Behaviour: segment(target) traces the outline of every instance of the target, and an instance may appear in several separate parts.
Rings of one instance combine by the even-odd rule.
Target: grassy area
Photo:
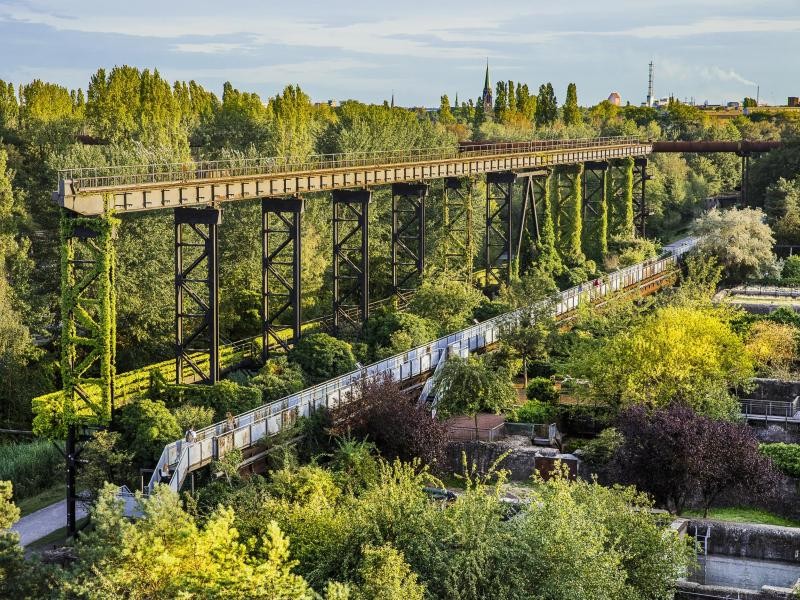
[[[745,523],[749,523],[791,527],[800,527],[800,522],[796,521],[759,509],[743,507],[725,507],[723,508],[713,508],[709,509],[707,518],[717,520]],[[702,511],[698,510],[690,510],[684,512],[682,516],[687,517],[702,517]]]
[[[32,442],[0,445],[0,480],[10,480],[14,488],[14,497],[18,500],[33,496],[53,485],[55,479],[63,470],[64,459],[61,453],[49,440],[37,440]]]
[[[19,500],[15,502],[20,510],[23,517],[27,515],[61,500],[65,499],[65,484],[58,483],[34,495]]]

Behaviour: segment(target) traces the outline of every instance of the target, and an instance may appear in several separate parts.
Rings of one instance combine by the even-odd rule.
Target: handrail
[[[130,185],[142,185],[169,182],[183,182],[224,177],[233,177],[341,169],[371,166],[384,166],[502,154],[524,154],[572,149],[637,144],[642,142],[638,136],[615,136],[611,137],[581,138],[562,140],[533,140],[528,142],[478,144],[464,151],[455,146],[310,155],[306,157],[268,157],[234,158],[224,160],[66,168],[58,171],[59,180],[70,184],[75,191]]]
[[[219,440],[223,435],[226,441],[232,437],[232,446],[238,448],[249,447],[259,439],[278,433],[285,427],[291,426],[297,416],[307,416],[319,407],[333,407],[343,400],[357,382],[370,381],[388,374],[398,382],[432,371],[440,357],[450,345],[458,342],[460,349],[470,352],[486,347],[498,340],[501,327],[523,316],[526,307],[498,316],[400,354],[388,358],[235,416],[236,428],[232,431],[228,430],[226,420],[196,431],[196,441],[191,443],[181,440],[170,443],[163,450],[147,488],[151,492],[159,481],[159,474],[165,465],[171,466],[169,485],[175,492],[180,489],[186,475],[193,466],[199,467],[208,463],[215,454],[220,454]],[[678,261],[679,257],[690,250],[697,241],[693,238],[688,238],[665,247],[666,251],[660,258],[645,261],[606,275],[597,286],[582,284],[561,292],[553,308],[556,317],[574,311],[584,302],[630,288],[663,273]]]

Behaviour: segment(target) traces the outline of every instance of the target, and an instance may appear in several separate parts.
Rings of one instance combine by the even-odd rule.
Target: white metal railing
[[[800,410],[800,396],[796,396],[793,401],[783,400],[740,399],[741,414],[748,418],[752,417],[759,418],[770,418],[791,419],[795,417]]]
[[[498,341],[501,328],[524,314],[525,309],[518,309],[443,337],[398,355],[393,356],[244,413],[235,417],[235,429],[230,432],[226,420],[197,431],[196,442],[174,441],[164,448],[147,488],[149,493],[159,481],[162,468],[166,465],[170,466],[169,487],[178,492],[188,473],[201,467],[231,448],[247,449],[264,437],[276,434],[284,428],[292,425],[298,416],[307,416],[317,408],[334,407],[362,380],[369,381],[388,374],[396,381],[402,381],[430,372],[435,369],[448,347],[458,343],[459,354],[473,352]],[[695,240],[688,238],[667,247],[661,258],[649,260],[608,274],[600,280],[573,287],[560,293],[554,307],[554,315],[559,316],[577,309],[579,305],[592,299],[629,288],[667,271],[676,264],[678,258],[694,246]]]
[[[455,146],[378,151],[312,155],[307,157],[272,157],[232,158],[227,160],[72,168],[60,170],[58,174],[60,181],[69,182],[75,191],[129,185],[143,185],[155,183],[176,182],[248,176],[354,168],[372,166],[385,166],[504,154],[526,154],[537,152],[630,145],[642,143],[638,136],[618,136],[559,140],[536,140],[528,142],[475,144],[463,149]]]

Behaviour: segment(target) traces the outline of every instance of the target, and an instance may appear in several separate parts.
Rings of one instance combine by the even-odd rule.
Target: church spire
[[[489,72],[489,61],[487,56],[486,65],[485,79],[484,90],[484,96],[487,92],[491,92],[491,88]]]

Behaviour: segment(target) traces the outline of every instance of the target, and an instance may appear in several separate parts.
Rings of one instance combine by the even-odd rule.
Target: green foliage
[[[597,437],[586,443],[582,448],[582,457],[591,467],[601,467],[607,464],[611,459],[618,448],[622,445],[623,439],[622,435],[613,427],[609,427],[602,430]]]
[[[425,596],[425,586],[418,583],[418,575],[412,571],[402,554],[388,543],[379,547],[366,546],[363,550],[363,559],[359,571],[360,583],[357,588],[354,598],[366,600],[422,600]]]
[[[81,456],[85,462],[79,470],[77,480],[78,486],[89,494],[90,499],[95,500],[106,483],[114,483],[118,484],[133,481],[134,475],[132,464],[133,453],[132,449],[121,449],[122,435],[118,432],[102,430],[94,433],[91,439],[85,443]]]
[[[174,416],[161,401],[145,400],[124,406],[119,410],[118,417],[122,432],[123,447],[133,450],[135,464],[142,466],[149,466],[157,462],[163,448],[167,444],[182,437],[183,433],[180,429]]]
[[[483,296],[473,285],[442,276],[443,277],[425,280],[414,295],[408,307],[409,311],[436,324],[440,335],[444,335],[467,325],[475,308],[481,304]]]
[[[213,424],[215,415],[214,409],[209,406],[200,406],[189,404],[185,404],[176,408],[172,411],[178,426],[181,431],[186,431],[190,428],[196,430],[204,428]]]
[[[437,337],[438,329],[433,321],[415,314],[395,311],[391,308],[383,308],[372,314],[365,324],[364,338],[369,347],[370,357],[376,359],[397,354],[427,343]]]
[[[544,377],[536,377],[530,380],[526,388],[526,394],[529,399],[534,400],[538,400],[545,403],[554,404],[559,398],[559,393],[552,381],[548,378]]]
[[[187,404],[195,406],[205,407],[213,409],[214,418],[219,421],[229,412],[233,414],[242,413],[257,407],[262,404],[262,393],[259,388],[250,386],[243,386],[228,380],[224,380],[212,385],[180,385],[166,384],[160,374],[154,373],[150,393],[151,398],[157,398],[168,406],[176,409]]]
[[[263,402],[267,403],[284,397],[306,388],[306,381],[301,367],[295,363],[289,362],[285,356],[279,356],[268,360],[256,376],[251,379],[250,385],[260,388],[263,393]]]
[[[549,126],[556,122],[558,113],[557,102],[553,87],[551,83],[547,83],[540,86],[536,105],[535,120],[537,127]]]
[[[760,449],[762,453],[771,458],[776,468],[786,475],[791,477],[800,478],[800,444],[776,443],[761,444]]]
[[[547,424],[552,423],[556,415],[556,411],[554,405],[534,399],[530,399],[522,405],[513,409],[508,416],[508,420],[511,422],[541,424]]]
[[[471,356],[465,359],[456,356],[448,359],[434,380],[433,392],[438,399],[437,411],[442,417],[464,415],[475,417],[477,430],[477,414],[482,411],[501,412],[515,399],[516,393],[510,381],[508,373],[489,368],[482,360]]]
[[[725,211],[713,210],[694,222],[693,234],[699,237],[698,250],[713,255],[724,268],[727,277],[736,281],[767,276],[775,269],[775,258],[772,250],[774,239],[771,229],[764,221],[764,215],[760,209],[732,209]]]
[[[567,88],[565,104],[563,108],[563,120],[566,125],[578,125],[581,121],[581,116],[577,96],[577,89],[575,83],[570,83]]]
[[[663,407],[674,401],[684,402],[702,414],[730,417],[738,412],[738,404],[730,395],[729,390],[745,385],[754,374],[752,361],[741,340],[733,331],[724,314],[705,307],[680,305],[663,307],[646,316],[642,322],[613,334],[593,346],[580,345],[573,350],[567,369],[571,374],[589,379],[592,385],[591,394],[597,400],[618,408],[639,404],[654,407]]]
[[[288,355],[289,360],[300,366],[310,382],[320,382],[354,370],[356,366],[356,362],[350,344],[323,333],[302,336],[299,341],[290,351]]]
[[[53,485],[53,474],[61,471],[64,467],[64,459],[59,449],[48,440],[36,440],[28,443],[6,444],[0,445],[0,480],[10,480],[13,484],[16,491],[17,499],[24,498],[35,494]]]
[[[542,200],[542,227],[537,249],[538,250],[537,263],[539,269],[550,276],[558,276],[563,268],[556,246],[557,239],[556,234],[556,228],[553,216],[553,188],[556,184],[557,178],[550,174],[547,178],[544,185],[544,194]]]
[[[784,263],[782,268],[781,275],[782,279],[800,279],[800,255],[794,255],[787,258]]]

